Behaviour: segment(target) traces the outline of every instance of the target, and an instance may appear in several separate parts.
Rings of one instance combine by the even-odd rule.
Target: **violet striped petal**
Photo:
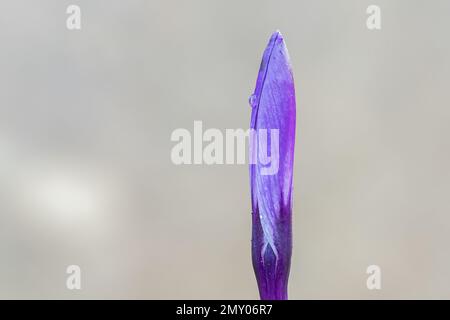
[[[252,110],[250,127],[256,135],[252,143],[251,150],[256,156],[250,165],[250,175],[252,206],[252,260],[261,299],[288,299],[287,290],[292,248],[292,188],[295,138],[296,114],[295,89],[290,61],[283,37],[277,30],[272,36],[264,52],[256,84],[254,94],[250,96],[250,103]],[[260,157],[264,150],[261,146],[264,129],[266,129],[269,145],[266,149],[270,151],[272,144],[278,143],[278,155],[270,155],[273,161],[278,156],[278,166],[276,171],[271,174],[267,174],[267,169],[270,165],[261,163]],[[269,133],[278,130],[279,139],[273,138]]]

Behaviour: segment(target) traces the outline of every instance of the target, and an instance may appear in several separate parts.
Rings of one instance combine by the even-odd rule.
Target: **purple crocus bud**
[[[252,205],[252,260],[261,299],[268,299],[272,300],[287,299],[287,291],[292,249],[292,193],[296,114],[296,107],[294,83],[290,61],[283,37],[277,30],[271,37],[263,55],[254,93],[249,100],[252,110],[250,128],[251,135],[250,152],[253,156],[250,160],[250,174]],[[267,170],[271,165],[261,159],[268,156],[269,151],[276,154],[270,154],[271,161],[277,161],[276,170]]]

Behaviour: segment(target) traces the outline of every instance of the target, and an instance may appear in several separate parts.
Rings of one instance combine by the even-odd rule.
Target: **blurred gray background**
[[[290,52],[296,84],[298,108],[294,208],[294,247],[290,286],[290,299],[450,298],[450,171],[449,80],[450,74],[449,1],[388,0],[252,1],[166,1],[108,0],[38,1],[4,0],[0,4],[0,298],[21,298],[258,299],[250,255],[250,202],[247,165],[176,166],[170,161],[171,133],[175,128],[193,129],[193,120],[202,120],[205,128],[248,128],[250,110],[247,99],[254,87],[262,53],[273,30],[281,29]],[[372,32],[366,28],[366,9],[371,3],[382,7],[382,30]],[[366,287],[366,267],[374,263],[382,267],[382,290],[369,291]],[[66,7],[72,3],[81,6],[82,30],[70,32],[66,27]],[[69,291],[66,287],[66,266],[78,264],[82,271],[82,290]]]

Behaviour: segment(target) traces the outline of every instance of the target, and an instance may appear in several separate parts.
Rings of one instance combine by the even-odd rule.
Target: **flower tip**
[[[282,35],[279,29],[275,30],[275,31],[272,35],[272,37],[281,37],[282,39]]]
[[[275,38],[280,42],[284,44],[284,36],[281,32],[281,31],[277,29],[277,30],[271,35]]]

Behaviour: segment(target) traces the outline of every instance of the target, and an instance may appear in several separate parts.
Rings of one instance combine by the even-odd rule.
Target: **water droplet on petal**
[[[255,108],[256,106],[257,100],[257,96],[255,94],[251,94],[253,95],[250,95],[249,100],[249,104],[251,108]]]

